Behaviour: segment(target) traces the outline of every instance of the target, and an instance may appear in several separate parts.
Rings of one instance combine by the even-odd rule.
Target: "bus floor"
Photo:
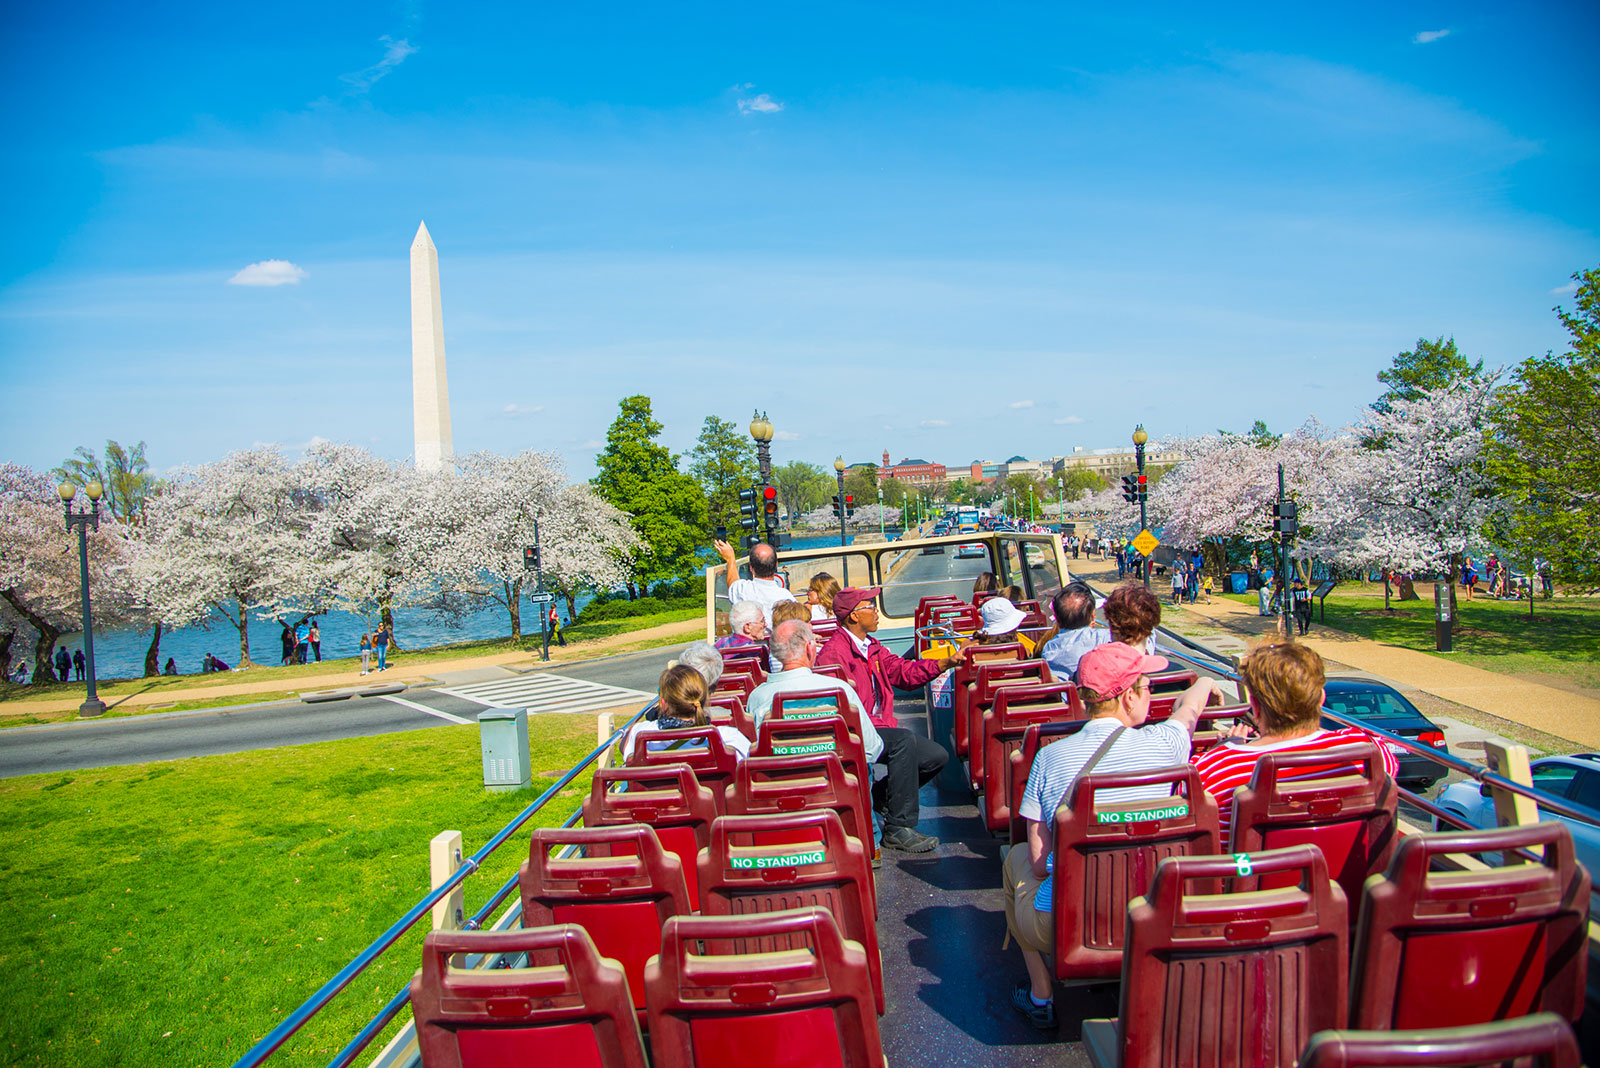
[[[1006,937],[1001,871],[1001,840],[987,832],[973,797],[941,790],[936,780],[922,790],[920,830],[938,836],[942,845],[931,854],[915,855],[885,850],[877,883],[879,905],[878,936],[882,954],[886,1001],[881,1031],[888,1063],[899,1066],[977,1066],[1088,1065],[1079,1043],[1081,1020],[1117,1016],[1118,986],[1057,988],[1058,1031],[1036,1032],[1010,1005],[1013,988],[1027,975],[1017,946],[1001,949]],[[901,726],[927,734],[921,702],[896,702]]]

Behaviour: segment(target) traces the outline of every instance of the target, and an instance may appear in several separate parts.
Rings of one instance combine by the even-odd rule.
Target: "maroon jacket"
[[[868,634],[868,655],[863,657],[848,631],[842,626],[825,641],[816,658],[817,665],[839,664],[876,727],[897,727],[893,706],[893,688],[911,689],[924,685],[939,675],[943,670],[937,660],[908,660],[895,654]]]

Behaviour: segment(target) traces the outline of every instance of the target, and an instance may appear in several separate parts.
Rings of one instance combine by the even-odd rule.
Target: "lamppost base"
[[[80,706],[79,711],[80,717],[89,718],[101,716],[107,711],[108,706],[97,698],[84,701]]]

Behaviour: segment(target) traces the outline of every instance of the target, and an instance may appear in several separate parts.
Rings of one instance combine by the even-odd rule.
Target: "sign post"
[[[524,563],[525,571],[534,571],[537,591],[528,599],[538,608],[541,634],[541,660],[549,661],[549,638],[548,615],[544,606],[552,601],[553,597],[544,593],[542,585],[542,565],[540,539],[538,523],[536,519],[533,524],[534,532],[534,545],[524,547]]]
[[[1450,600],[1450,578],[1447,571],[1446,578],[1435,583],[1436,645],[1436,652],[1453,652],[1452,618]]]

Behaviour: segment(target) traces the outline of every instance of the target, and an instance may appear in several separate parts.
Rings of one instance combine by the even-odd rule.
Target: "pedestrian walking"
[[[82,649],[74,650],[72,658],[74,673],[74,677],[76,681],[86,681],[86,661]]]
[[[359,653],[361,664],[360,674],[364,676],[370,674],[370,667],[373,650],[372,636],[368,633],[363,633],[360,638]]]
[[[60,682],[68,682],[71,678],[71,658],[65,647],[59,647],[55,655],[54,662],[56,677]]]
[[[313,618],[310,623],[308,634],[308,642],[311,650],[314,655],[316,662],[320,663],[322,659],[320,653],[320,628],[316,620]]]
[[[1291,604],[1294,617],[1298,627],[1298,634],[1303,637],[1308,633],[1311,622],[1312,612],[1312,600],[1311,593],[1304,581],[1296,577],[1291,592]]]
[[[1184,565],[1181,558],[1176,558],[1170,568],[1170,580],[1172,604],[1175,606],[1181,604],[1183,591],[1187,584],[1187,580],[1184,571]]]
[[[378,631],[373,635],[372,643],[377,655],[377,671],[381,673],[386,670],[386,656],[391,639],[391,635],[386,625],[381,623]]]
[[[548,611],[548,624],[552,638],[556,640],[560,646],[564,646],[568,643],[562,630],[561,618],[553,604]]]

